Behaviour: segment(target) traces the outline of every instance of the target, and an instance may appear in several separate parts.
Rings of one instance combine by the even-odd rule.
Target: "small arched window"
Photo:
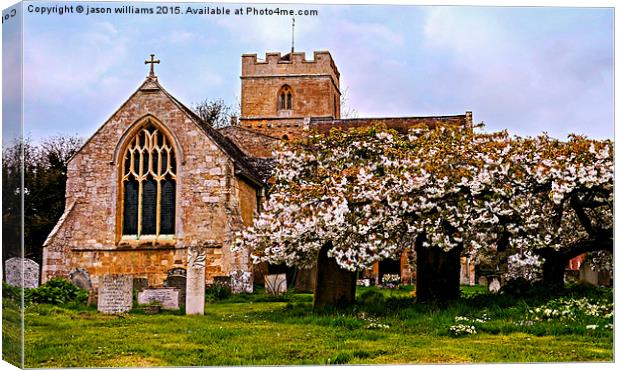
[[[158,237],[163,235],[170,236],[175,234],[176,164],[175,155],[171,140],[153,125],[149,123],[139,130],[129,142],[123,156],[121,182],[120,187],[122,203],[122,236],[139,239],[144,236],[151,236]]]
[[[283,85],[279,91],[278,96],[278,110],[291,110],[292,108],[292,104],[293,96],[292,89],[287,85]]]

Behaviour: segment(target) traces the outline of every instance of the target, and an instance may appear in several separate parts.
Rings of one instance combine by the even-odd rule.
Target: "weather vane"
[[[295,26],[295,18],[293,15],[292,22],[292,44],[291,53],[295,52],[294,51],[294,40],[295,32],[294,34]]]

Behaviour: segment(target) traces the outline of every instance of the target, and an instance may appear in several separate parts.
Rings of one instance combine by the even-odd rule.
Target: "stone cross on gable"
[[[159,64],[160,62],[160,60],[155,60],[154,57],[155,56],[154,54],[150,54],[150,61],[148,60],[143,63],[148,64],[150,64],[150,70],[149,77],[153,78],[157,76],[155,74],[154,71],[154,64]]]

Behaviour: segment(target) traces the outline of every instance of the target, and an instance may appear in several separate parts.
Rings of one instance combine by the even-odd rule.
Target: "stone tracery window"
[[[292,89],[287,85],[283,85],[279,91],[278,96],[278,110],[291,110],[292,108],[292,97],[293,99]]]
[[[171,140],[150,123],[140,129],[129,142],[123,157],[121,182],[122,200],[122,236],[140,239],[144,236],[173,236],[175,232],[176,163],[175,155]]]

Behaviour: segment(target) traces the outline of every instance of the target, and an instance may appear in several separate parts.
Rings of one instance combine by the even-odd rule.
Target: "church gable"
[[[160,284],[167,270],[175,266],[184,267],[186,262],[186,248],[193,245],[210,245],[212,253],[208,266],[209,276],[226,275],[231,268],[247,265],[245,258],[232,255],[229,249],[231,235],[243,224],[240,207],[241,195],[246,197],[262,185],[239,149],[215,130],[211,132],[184,106],[162,88],[156,78],[150,77],[97,131],[70,161],[67,173],[66,208],[71,209],[70,214],[62,218],[46,243],[44,279],[53,276],[67,274],[73,267],[89,268],[92,277],[112,273],[148,273],[152,284]]]

